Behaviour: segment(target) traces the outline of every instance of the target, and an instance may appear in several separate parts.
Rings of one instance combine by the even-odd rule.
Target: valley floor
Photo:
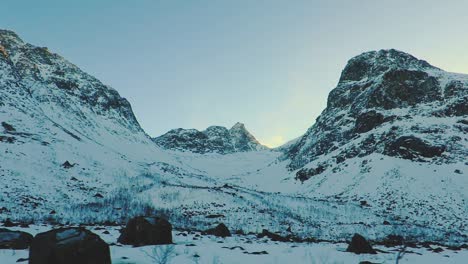
[[[116,244],[120,227],[88,227],[110,244],[112,263],[117,264],[142,264],[161,263],[156,260],[166,252],[171,256],[168,262],[173,264],[182,263],[232,264],[237,263],[247,264],[270,263],[301,263],[320,264],[351,263],[356,264],[362,261],[369,261],[373,263],[395,263],[397,248],[389,248],[381,246],[373,246],[376,250],[381,251],[376,255],[364,254],[358,255],[351,253],[345,252],[347,245],[343,243],[289,243],[273,242],[265,238],[257,238],[253,235],[241,236],[236,235],[225,239],[212,236],[204,236],[196,232],[185,232],[173,231],[173,237],[175,244],[171,246],[156,246],[134,247]],[[453,264],[465,263],[468,256],[468,250],[455,251],[442,247],[442,252],[436,253],[431,250],[440,246],[431,246],[431,248],[409,248],[400,263],[425,264],[438,264],[442,263]],[[10,250],[0,249],[0,264],[12,264],[23,258],[28,258],[28,250]],[[27,228],[10,228],[28,232],[34,235],[51,229],[51,226],[31,226]]]

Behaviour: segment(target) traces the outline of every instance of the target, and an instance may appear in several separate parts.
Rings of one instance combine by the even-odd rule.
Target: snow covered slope
[[[256,232],[266,229],[285,233],[289,226],[296,235],[343,241],[357,231],[372,239],[381,239],[392,233],[405,234],[414,238],[449,243],[466,242],[467,204],[467,118],[466,107],[468,78],[464,75],[447,73],[407,54],[393,50],[366,53],[351,60],[345,68],[337,88],[331,92],[327,108],[304,136],[274,151],[263,148],[240,123],[229,130],[221,127],[211,127],[204,131],[175,130],[156,139],[157,144],[143,131],[134,116],[128,102],[115,91],[56,54],[23,42],[14,32],[0,30],[0,176],[0,218],[12,218],[23,221],[40,220],[79,223],[122,221],[135,214],[165,212],[176,226],[202,229],[220,220],[233,229]]]
[[[211,126],[202,132],[195,129],[174,129],[159,137],[153,138],[154,142],[161,147],[166,149],[184,151],[189,151],[202,154],[207,153],[216,153],[225,154],[237,152],[244,152],[251,151],[266,150],[267,148],[259,143],[252,134],[247,131],[244,124],[238,122],[230,129],[220,126]]]

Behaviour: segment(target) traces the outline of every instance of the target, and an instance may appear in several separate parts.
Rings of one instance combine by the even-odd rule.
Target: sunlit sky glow
[[[177,127],[204,129],[211,125],[231,126],[238,121],[243,122],[262,144],[277,146],[303,134],[325,107],[328,93],[336,84],[342,69],[348,59],[365,51],[395,48],[409,53],[447,71],[468,73],[468,1],[395,0],[391,1],[360,0],[350,1],[274,1],[247,0],[227,1],[151,1],[87,0],[73,1],[32,0],[28,1],[3,1],[0,10],[0,28],[15,30],[26,41],[39,46],[46,46],[52,51],[58,53],[118,91],[129,100],[140,123],[150,136],[157,136]]]

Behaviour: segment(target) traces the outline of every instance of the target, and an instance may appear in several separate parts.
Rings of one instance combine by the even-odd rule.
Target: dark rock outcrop
[[[300,170],[296,173],[296,175],[295,179],[300,181],[303,182],[309,179],[314,176],[319,174],[325,171],[326,169],[326,167],[320,165],[315,168],[310,168],[308,169],[304,168]]]
[[[231,235],[230,231],[229,230],[225,224],[221,223],[214,228],[209,229],[204,232],[205,234],[212,235],[219,237],[230,237]]]
[[[119,243],[131,245],[136,246],[153,245],[157,245],[172,244],[172,225],[166,220],[162,218],[158,217],[145,217],[141,216],[133,218],[127,223],[126,227],[121,230],[121,234],[118,240]]]
[[[284,237],[278,234],[274,233],[271,232],[263,228],[262,233],[261,233],[256,236],[259,238],[267,237],[269,238],[273,241],[285,242],[289,242],[291,240],[287,237]]]
[[[369,131],[375,128],[380,125],[384,122],[384,116],[374,110],[370,111],[362,114],[357,117],[355,123],[355,127],[354,129],[356,133],[364,133]]]
[[[358,254],[376,254],[376,252],[372,247],[368,241],[362,236],[358,234],[355,234],[352,238],[351,242],[350,242],[346,251],[348,252],[352,252]]]
[[[30,245],[33,238],[33,236],[28,233],[19,231],[14,231],[7,229],[0,228],[0,249],[27,249]]]
[[[29,264],[111,264],[111,259],[110,254],[109,245],[98,236],[90,231],[83,228],[61,228],[38,234],[34,238],[30,248],[29,259]]]
[[[445,149],[443,146],[433,146],[422,140],[414,136],[402,136],[393,141],[388,144],[385,150],[385,154],[392,156],[397,156],[405,159],[416,160],[422,160],[422,158],[431,158],[441,156]]]

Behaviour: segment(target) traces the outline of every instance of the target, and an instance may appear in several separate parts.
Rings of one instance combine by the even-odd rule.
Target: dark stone
[[[48,214],[52,214],[50,215],[55,214],[57,213],[55,212],[57,211],[53,210]]]
[[[166,220],[162,218],[158,217],[147,217],[140,216],[131,219],[127,224],[125,228],[121,230],[121,234],[118,240],[119,243],[136,246],[153,245],[157,245],[172,244],[172,225]]]
[[[304,168],[299,170],[296,174],[295,180],[301,180],[299,181],[303,182],[309,179],[314,176],[319,174],[325,171],[327,167],[320,165],[315,168],[310,168],[308,169]]]
[[[351,242],[350,242],[348,247],[346,251],[348,252],[352,252],[358,254],[376,254],[376,252],[369,243],[364,237],[358,234],[354,234],[354,235]]]
[[[16,223],[14,223],[8,218],[4,221],[3,226],[6,227],[14,227],[19,225]]]
[[[71,168],[75,166],[75,164],[71,164],[69,161],[65,161],[61,166],[66,169],[67,169]]]
[[[16,131],[16,130],[12,125],[5,122],[2,122],[1,124],[6,131],[9,132]]]
[[[369,111],[358,116],[356,119],[354,131],[357,133],[364,133],[369,131],[377,127],[383,123],[384,123],[384,116],[381,114],[375,111]]]
[[[274,233],[271,232],[263,228],[262,233],[261,233],[256,236],[259,238],[267,237],[269,238],[273,241],[285,242],[289,242],[290,240],[289,238],[281,236],[281,235]]]
[[[212,235],[219,237],[230,237],[231,235],[230,231],[229,230],[226,226],[225,224],[221,223],[214,228],[209,229],[204,232],[205,234]]]
[[[404,241],[404,239],[402,236],[398,235],[388,235],[382,242],[383,245],[387,247],[394,247],[398,246],[403,245]]]
[[[224,218],[225,216],[221,214],[214,214],[205,216],[207,218],[211,218],[209,219],[216,218]]]
[[[109,245],[102,240],[99,236],[83,228],[61,228],[38,234],[33,239],[29,254],[29,263],[34,264],[111,264],[111,259],[110,254]]]
[[[387,145],[385,149],[385,154],[389,156],[396,156],[400,157],[404,159],[417,160],[421,160],[421,157],[430,158],[441,156],[444,151],[445,151],[445,147],[441,146],[432,146],[427,143],[419,138],[412,136],[403,136],[398,138],[394,141]]]
[[[7,229],[0,228],[0,249],[27,249],[30,245],[33,238],[33,236],[28,233],[19,231],[14,231]]]
[[[98,193],[93,196],[96,198],[103,198],[103,195],[99,193]]]
[[[29,260],[29,258],[20,258],[16,261],[17,263],[21,262],[25,262]]]
[[[383,220],[383,225],[390,225],[390,222],[389,222],[385,220],[384,222]]]

